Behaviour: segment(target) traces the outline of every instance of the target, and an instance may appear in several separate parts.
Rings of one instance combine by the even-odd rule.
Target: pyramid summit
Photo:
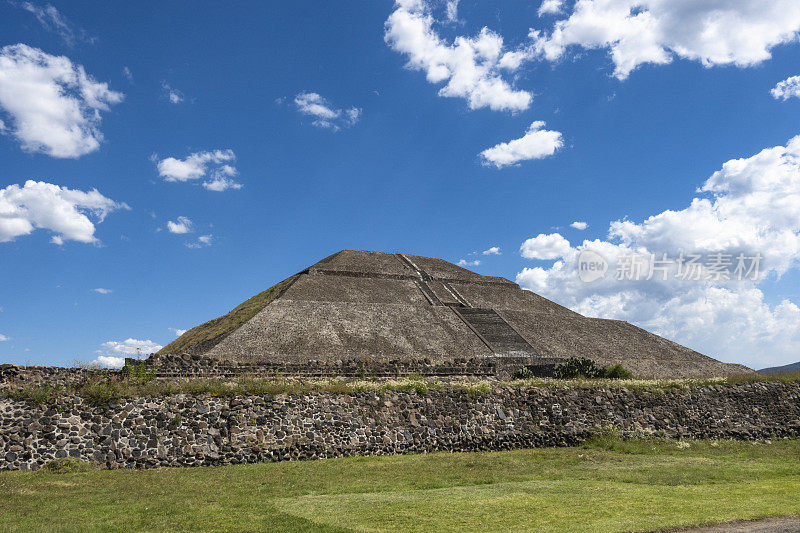
[[[585,317],[529,291],[502,277],[484,276],[438,258],[396,253],[342,250],[254,296],[225,315],[191,329],[150,358],[155,364],[180,358],[201,359],[213,365],[327,365],[349,361],[400,361],[409,369],[418,361],[519,361],[521,365],[544,368],[571,357],[587,357],[602,365],[620,364],[642,377],[680,377],[729,375],[748,371],[744,366],[723,363],[622,321]]]

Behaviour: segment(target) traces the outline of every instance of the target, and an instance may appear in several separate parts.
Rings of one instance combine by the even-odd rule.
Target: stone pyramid
[[[600,365],[621,364],[641,377],[682,377],[738,374],[750,370],[738,365],[725,364],[622,321],[587,318],[527,290],[504,278],[480,275],[441,259],[405,254],[343,250],[249,299],[229,313],[191,329],[156,354],[153,359],[174,356],[197,356],[215,361],[252,364],[324,362],[360,360],[442,361],[498,357],[521,357],[550,361],[579,356],[592,358]]]

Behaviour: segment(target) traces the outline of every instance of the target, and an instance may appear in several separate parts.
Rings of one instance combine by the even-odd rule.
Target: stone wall
[[[521,356],[497,356],[474,358],[460,358],[444,361],[433,361],[425,358],[417,360],[389,360],[381,359],[367,360],[317,361],[293,363],[283,362],[247,363],[231,361],[219,361],[196,355],[171,355],[154,356],[142,361],[126,357],[126,364],[137,365],[144,363],[148,370],[154,371],[157,379],[190,378],[230,378],[244,376],[264,377],[287,376],[304,378],[327,377],[360,378],[380,378],[416,375],[435,377],[474,377],[507,379],[523,366],[528,367],[536,376],[547,377],[552,376],[554,368],[562,359]],[[5,365],[0,365],[0,385],[49,385],[54,387],[81,384],[91,377],[119,375],[120,370],[29,366]]]
[[[341,394],[321,393],[298,396],[276,395],[224,397],[178,395],[169,397],[128,399],[105,408],[87,406],[79,396],[61,396],[53,405],[37,406],[0,397],[0,469],[37,469],[53,458],[71,456],[100,463],[108,468],[207,465],[444,450],[455,451],[501,450],[511,448],[574,445],[602,427],[615,426],[625,435],[663,435],[668,437],[758,439],[800,436],[800,384],[769,382],[710,386],[679,390],[572,388],[504,388],[480,394],[455,387],[431,390],[427,394],[394,391]]]
[[[424,358],[414,360],[386,359],[351,359],[335,361],[270,362],[250,363],[231,361],[221,361],[196,355],[156,355],[144,361],[145,365],[155,370],[159,378],[190,377],[233,377],[245,375],[267,377],[277,375],[301,377],[364,377],[373,378],[417,375],[443,377],[494,377],[507,378],[525,365],[536,375],[544,377],[552,376],[554,367],[563,359],[525,356],[497,356],[466,358],[437,361]],[[126,363],[134,365],[140,363],[134,359],[126,359]]]
[[[22,366],[7,364],[1,364],[0,369],[0,386],[10,384],[15,386],[24,385],[48,385],[54,387],[62,387],[79,384],[94,376],[114,376],[119,374],[119,370],[111,369],[95,369],[60,367],[32,366]]]

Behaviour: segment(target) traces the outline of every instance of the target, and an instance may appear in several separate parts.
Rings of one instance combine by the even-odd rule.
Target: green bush
[[[603,369],[597,367],[595,363],[590,359],[582,357],[568,359],[554,368],[554,377],[558,379],[593,378],[603,377]]]
[[[52,402],[60,392],[60,387],[54,387],[46,385],[27,385],[17,389],[10,389],[4,392],[6,395],[15,400],[20,401],[24,401],[35,404],[40,405],[48,404]]]
[[[123,377],[140,384],[148,383],[148,382],[156,378],[156,370],[148,368],[148,367],[144,362],[136,363],[127,363],[127,361],[121,372]]]
[[[95,469],[95,467],[92,463],[73,457],[67,457],[63,458],[57,458],[47,463],[41,470],[49,473],[60,474],[75,473],[86,472]]]
[[[83,397],[90,406],[99,407],[107,407],[110,403],[119,401],[125,394],[124,388],[120,382],[104,379],[98,379],[86,382],[79,390],[78,394]]]
[[[534,372],[528,366],[524,366],[514,372],[513,377],[516,379],[531,379],[535,377]]]
[[[604,368],[603,371],[603,377],[610,379],[628,379],[632,378],[632,372],[626,369],[619,364],[617,364],[612,366]]]
[[[571,358],[556,366],[554,370],[554,377],[558,379],[596,378],[617,379],[629,379],[633,376],[631,372],[618,364],[608,367],[598,367],[593,360],[582,357]]]

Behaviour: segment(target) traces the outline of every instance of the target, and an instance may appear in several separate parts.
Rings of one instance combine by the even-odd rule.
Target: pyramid
[[[289,364],[361,360],[442,361],[482,358],[522,357],[550,362],[571,357],[589,357],[602,366],[620,363],[640,377],[685,377],[730,375],[750,371],[746,367],[723,363],[622,321],[588,318],[529,291],[504,278],[481,275],[440,259],[406,254],[343,250],[249,299],[229,313],[191,329],[153,356],[155,361],[163,357],[190,356],[216,361],[250,364],[273,363]]]

